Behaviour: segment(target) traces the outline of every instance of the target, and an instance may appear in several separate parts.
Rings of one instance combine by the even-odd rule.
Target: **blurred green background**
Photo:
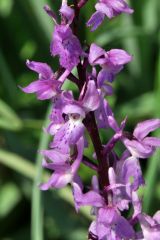
[[[50,111],[49,102],[37,101],[35,95],[25,95],[17,86],[25,86],[36,78],[35,74],[28,70],[25,64],[25,59],[30,59],[49,63],[55,72],[57,68],[57,60],[50,56],[49,49],[53,28],[53,23],[43,10],[43,6],[47,3],[56,11],[60,5],[61,0],[0,0],[0,119],[0,240],[61,240],[85,240],[90,220],[88,209],[84,209],[79,215],[75,214],[70,188],[58,191],[40,192],[37,185],[48,177],[46,171],[42,176],[41,161],[41,156],[37,153],[38,149],[46,149],[50,138],[42,131],[42,127],[47,126],[47,117]],[[118,17],[110,22],[106,19],[102,26],[92,34],[89,29],[85,28],[85,24],[94,9],[94,5],[96,1],[90,0],[81,13],[80,38],[88,43],[95,42],[106,49],[115,48],[123,48],[133,55],[133,61],[120,73],[115,82],[115,96],[108,98],[119,121],[128,116],[127,129],[132,129],[138,121],[160,116],[160,0],[148,0],[130,1],[130,5],[136,10],[132,16],[123,15]],[[158,152],[150,159],[141,161],[147,185],[144,192],[144,210],[152,215],[160,206],[160,152]],[[90,183],[91,174],[86,167],[82,167],[80,173],[85,183]],[[86,155],[91,156],[91,151],[86,151]],[[107,138],[102,132],[102,140]],[[160,132],[156,131],[155,135],[160,136]],[[67,86],[72,89],[71,84]]]

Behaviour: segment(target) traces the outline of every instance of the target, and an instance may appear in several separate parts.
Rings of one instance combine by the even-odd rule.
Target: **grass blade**
[[[16,114],[11,107],[7,105],[4,101],[0,99],[0,128],[11,130],[20,130],[22,128],[22,124],[23,125],[21,120]]]
[[[49,16],[48,18],[44,10],[43,9],[43,8],[46,3],[46,1],[44,0],[36,0],[32,1],[34,0],[29,0],[31,6],[34,12],[34,14],[36,17],[43,30],[44,33],[50,42],[51,38],[51,37],[53,29],[53,23],[54,22],[50,21]]]
[[[33,179],[35,175],[35,167],[32,163],[20,156],[11,152],[10,152],[0,149],[0,164],[2,164],[23,175],[32,180],[34,180]]]
[[[15,96],[17,92],[17,87],[16,87],[14,79],[7,62],[1,49],[0,50],[0,67],[1,77],[2,83],[7,94],[9,99],[12,104],[15,103]]]
[[[160,159],[160,150],[158,150],[154,156],[150,159],[147,169],[146,175],[145,177],[147,185],[145,190],[144,201],[144,210],[148,213],[150,213],[153,207],[151,205],[152,201],[153,203],[153,199],[155,196],[155,183],[160,173],[159,165]],[[160,49],[159,51],[159,55],[157,65],[157,69],[155,85],[155,117],[160,117],[159,103],[160,99]],[[156,135],[154,136],[160,137],[160,131],[157,131]],[[160,38],[160,33],[159,35],[159,40]]]

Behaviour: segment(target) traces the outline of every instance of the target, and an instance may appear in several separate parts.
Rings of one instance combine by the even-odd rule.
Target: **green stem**
[[[36,159],[36,174],[34,179],[32,195],[32,200],[31,219],[31,239],[34,240],[43,240],[43,210],[41,200],[41,192],[39,188],[38,189],[38,185],[42,179],[42,166],[41,168],[42,155],[39,154],[39,151],[38,151]],[[42,132],[40,139],[38,150],[46,149],[48,147],[49,139],[49,134],[47,134],[44,132]],[[49,123],[49,116],[51,112],[51,109],[52,105],[50,105],[47,111],[45,119],[44,126],[45,128]]]

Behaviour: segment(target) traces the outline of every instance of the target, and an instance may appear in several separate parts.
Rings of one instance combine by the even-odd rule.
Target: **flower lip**
[[[73,33],[69,25],[56,25],[54,31],[53,37],[50,48],[51,55],[54,56],[58,55],[60,58],[60,65],[66,69],[67,69],[70,71],[79,63],[80,59],[80,57],[83,53],[81,46],[81,45],[78,39]]]

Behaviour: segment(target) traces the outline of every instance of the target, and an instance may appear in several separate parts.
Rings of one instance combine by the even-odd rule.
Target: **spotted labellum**
[[[160,127],[160,119],[150,119],[139,122],[132,133],[125,131],[127,118],[118,123],[108,102],[108,96],[114,94],[113,83],[116,79],[117,75],[131,62],[133,53],[129,53],[122,49],[103,49],[94,42],[89,46],[86,42],[82,43],[78,36],[78,29],[81,25],[80,11],[87,4],[88,0],[71,1],[74,3],[70,5],[67,0],[62,0],[58,15],[53,12],[50,7],[46,5],[44,9],[54,22],[54,29],[50,47],[51,56],[59,59],[59,68],[54,70],[46,63],[27,60],[26,64],[29,69],[37,73],[37,78],[27,86],[20,88],[26,93],[35,93],[39,100],[47,100],[51,101],[52,107],[52,111],[50,115],[50,122],[45,131],[52,137],[48,149],[43,149],[39,152],[43,155],[42,167],[49,170],[51,174],[50,178],[44,183],[40,183],[39,187],[42,191],[54,188],[63,188],[69,184],[72,189],[74,205],[77,213],[82,206],[90,206],[93,220],[89,227],[88,234],[88,239],[95,240],[125,240],[129,239],[160,240],[160,210],[151,217],[145,214],[142,210],[142,199],[138,196],[138,191],[145,183],[141,169],[140,162],[153,155],[158,147],[160,147],[160,138],[154,137],[149,134]],[[95,7],[95,11],[90,17],[86,24],[93,31],[99,28],[106,16],[109,20],[116,17],[121,14],[133,14],[133,9],[129,7],[125,0],[97,0]],[[79,169],[82,164],[88,165],[88,172],[91,168],[96,173],[92,176],[90,188],[86,187],[79,175]],[[111,138],[105,144],[101,142],[100,133],[100,129],[107,130],[111,129],[113,134]],[[75,96],[71,90],[65,90],[64,85],[67,79],[77,85],[78,95]],[[94,149],[93,157],[95,161],[91,160],[85,156],[84,150],[90,147],[89,135]],[[123,146],[123,152],[117,155],[115,146],[119,141]],[[132,210],[130,217],[125,217],[124,211]],[[77,69],[77,76],[73,70]]]

